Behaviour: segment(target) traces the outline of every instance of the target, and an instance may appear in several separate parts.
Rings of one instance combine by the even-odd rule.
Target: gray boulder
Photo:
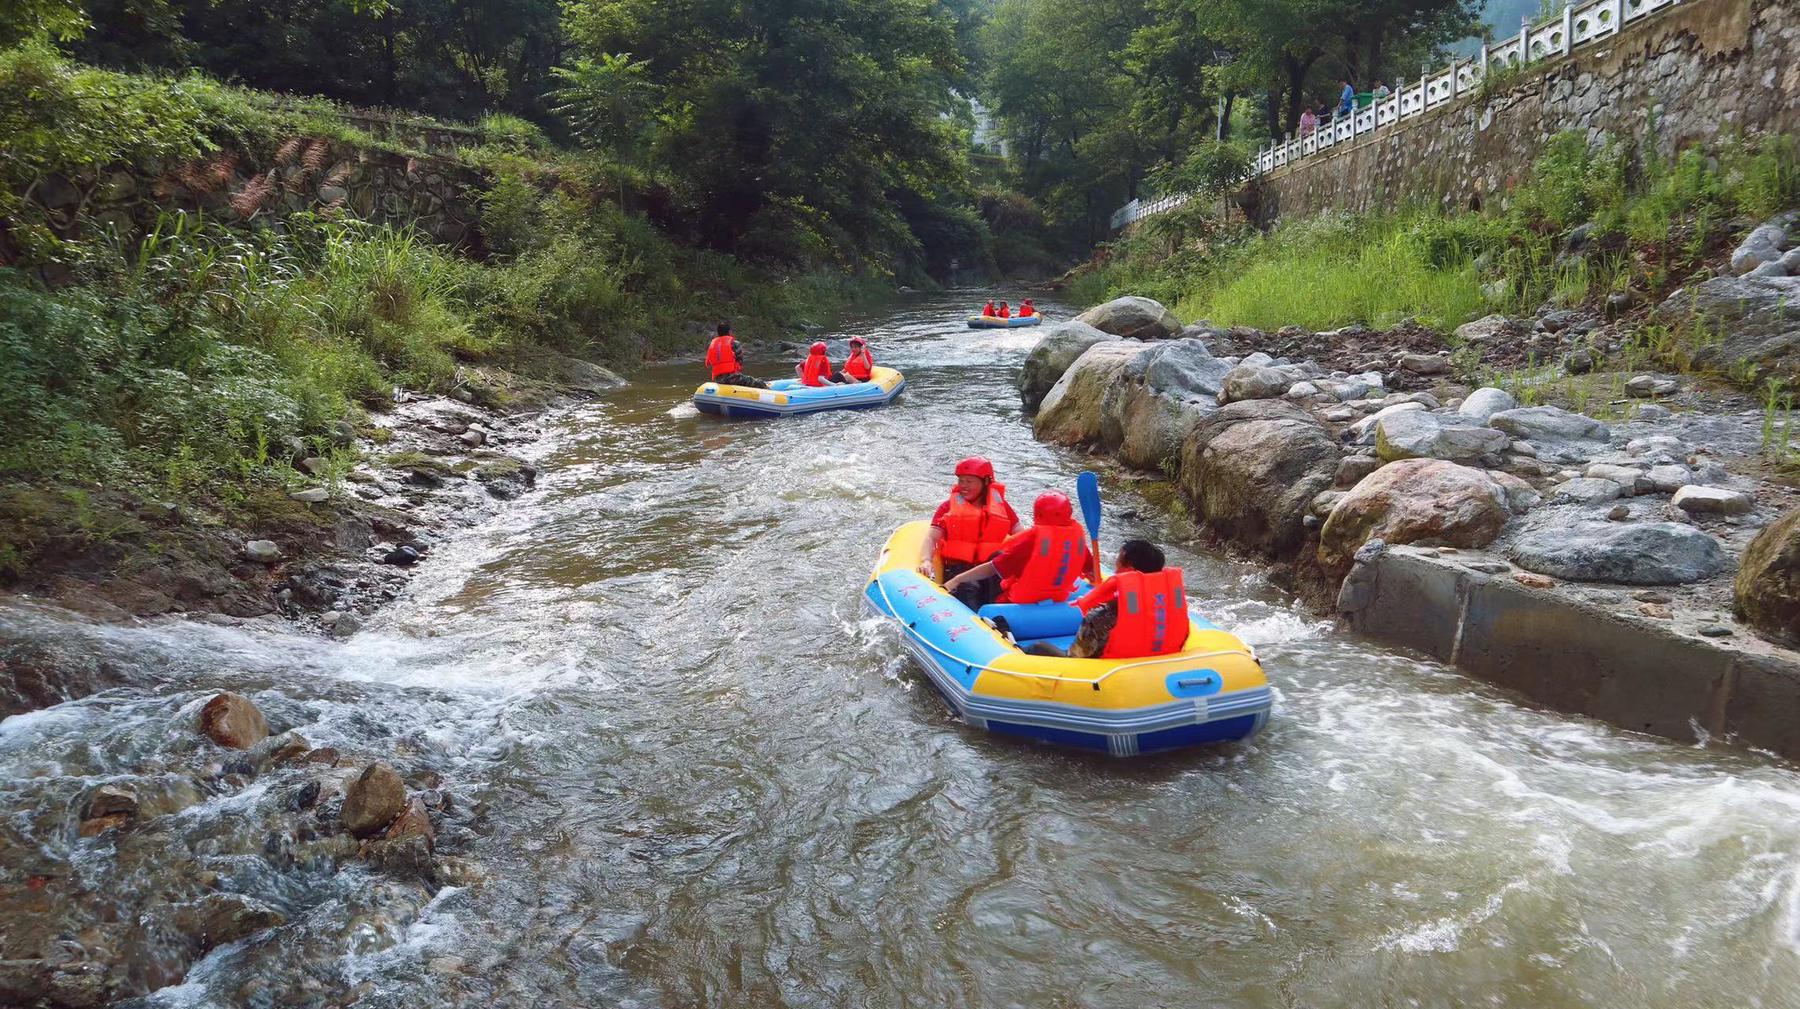
[[[1456,339],[1464,343],[1483,344],[1502,338],[1527,335],[1527,326],[1500,314],[1493,314],[1459,326],[1455,331]]]
[[[1282,396],[1295,381],[1289,374],[1277,368],[1245,364],[1241,364],[1224,376],[1222,393],[1219,400],[1224,404],[1249,400],[1271,399]]]
[[[1552,503],[1594,504],[1616,499],[1623,494],[1623,486],[1612,480],[1594,477],[1581,477],[1567,480],[1551,489],[1550,499]]]
[[[1720,338],[1702,341],[1692,357],[1702,367],[1739,375],[1758,385],[1772,377],[1791,382],[1800,381],[1800,277],[1719,277],[1676,291],[1660,306],[1659,313],[1674,326],[1700,326]]]
[[[1488,421],[1489,425],[1515,438],[1529,441],[1535,448],[1539,459],[1558,462],[1584,461],[1593,455],[1604,451],[1611,436],[1610,429],[1604,424],[1591,418],[1554,407],[1541,406],[1502,411],[1493,414]]]
[[[1492,428],[1470,424],[1457,424],[1423,410],[1398,412],[1379,419],[1374,426],[1377,455],[1388,462],[1411,458],[1429,458],[1468,462],[1505,450],[1511,441],[1506,434]]]
[[[1090,347],[1099,342],[1115,341],[1119,338],[1081,322],[1066,322],[1051,328],[1026,357],[1017,382],[1023,405],[1027,412],[1036,411],[1049,391],[1076,360]]]
[[[1034,421],[1034,431],[1039,440],[1068,445],[1094,444],[1100,440],[1107,392],[1114,382],[1120,380],[1126,366],[1132,359],[1146,350],[1148,345],[1136,341],[1112,340],[1093,344],[1079,356],[1044,397]]]
[[[1786,230],[1780,226],[1772,223],[1762,225],[1751,232],[1735,250],[1731,259],[1732,272],[1739,275],[1746,274],[1765,264],[1780,261],[1787,241]]]
[[[1106,389],[1102,401],[1100,443],[1130,467],[1173,474],[1182,442],[1197,421],[1217,409],[1217,400],[1228,365],[1213,356],[1201,340],[1184,339],[1155,343],[1129,359],[1115,381]]]
[[[1341,455],[1334,441],[1309,413],[1285,401],[1272,399],[1235,402],[1198,421],[1182,446],[1179,480],[1201,519],[1216,531],[1242,545],[1277,555],[1298,546],[1305,534],[1304,521],[1313,498],[1331,486]]]
[[[1507,486],[1485,471],[1442,460],[1410,459],[1384,466],[1356,484],[1335,506],[1321,531],[1318,558],[1327,568],[1342,569],[1365,543],[1378,539],[1390,544],[1433,543],[1462,547],[1482,547],[1492,542],[1512,517]]]
[[[1470,394],[1458,408],[1458,413],[1479,423],[1487,423],[1494,414],[1518,408],[1519,404],[1513,396],[1502,389],[1491,387],[1485,387],[1476,390]]]
[[[1386,406],[1353,424],[1350,431],[1356,444],[1373,445],[1375,441],[1375,426],[1386,418],[1405,412],[1425,412],[1427,408],[1421,403],[1408,401]]]
[[[1718,540],[1690,526],[1668,522],[1621,524],[1599,521],[1567,522],[1566,517],[1548,516],[1522,531],[1507,554],[1517,565],[1535,572],[1573,580],[1618,582],[1641,585],[1684,584],[1702,580],[1727,569],[1729,562]]]
[[[1174,338],[1182,334],[1183,327],[1179,319],[1160,303],[1147,298],[1128,296],[1115,299],[1090,309],[1078,316],[1077,320],[1104,332],[1130,339],[1154,340]]]
[[[1753,507],[1752,499],[1744,493],[1730,489],[1697,485],[1687,485],[1678,489],[1672,497],[1671,504],[1689,514],[1708,514],[1739,515],[1749,513]]]

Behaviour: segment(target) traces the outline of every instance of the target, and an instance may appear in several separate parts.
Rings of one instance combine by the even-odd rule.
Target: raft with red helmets
[[[874,366],[869,381],[808,386],[798,379],[773,380],[766,389],[707,382],[697,387],[693,395],[693,404],[703,413],[731,418],[780,417],[831,410],[866,409],[888,405],[905,390],[905,377],[893,368]]]
[[[1177,623],[1143,622],[1143,650],[1161,654],[1083,659],[1026,654],[1028,646],[1044,641],[1068,649],[1083,618],[1070,601],[991,605],[974,612],[941,587],[941,572],[929,579],[915,569],[931,527],[924,521],[903,525],[887,540],[863,595],[866,608],[898,625],[901,642],[956,714],[970,725],[996,733],[1121,756],[1130,756],[1249,738],[1262,730],[1270,714],[1273,695],[1253,648],[1188,609],[1184,595],[1173,588],[1179,573],[1122,580],[1121,608],[1146,604],[1188,620],[1185,636]],[[1077,598],[1089,588],[1084,578],[1068,588],[1067,598]],[[1115,642],[1129,645],[1116,627],[1108,651]],[[1051,576],[1061,596],[1061,574]]]
[[[990,328],[994,329],[1027,327],[1041,325],[1042,315],[1034,314],[1029,316],[1017,316],[1005,317],[982,315],[972,315],[967,318],[967,327],[973,329]]]

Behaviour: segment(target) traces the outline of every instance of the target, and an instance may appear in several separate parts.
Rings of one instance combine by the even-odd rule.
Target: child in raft
[[[843,375],[856,382],[868,382],[872,380],[874,366],[872,356],[863,337],[857,336],[850,339],[850,354],[843,368]]]
[[[842,373],[834,371],[827,355],[828,348],[824,342],[816,342],[811,345],[807,359],[796,369],[803,385],[809,387],[821,387],[831,384],[847,384],[855,381]]]

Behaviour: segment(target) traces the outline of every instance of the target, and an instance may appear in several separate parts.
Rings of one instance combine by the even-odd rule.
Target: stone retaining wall
[[[1692,0],[1634,25],[1611,41],[1529,67],[1522,78],[1491,95],[1476,94],[1270,173],[1252,182],[1245,193],[1251,214],[1261,223],[1328,210],[1357,211],[1388,209],[1410,202],[1435,202],[1448,209],[1474,208],[1516,186],[1549,138],[1572,129],[1597,140],[1604,135],[1636,144],[1649,140],[1665,156],[1692,142],[1735,131],[1800,133],[1800,12],[1787,0]]]

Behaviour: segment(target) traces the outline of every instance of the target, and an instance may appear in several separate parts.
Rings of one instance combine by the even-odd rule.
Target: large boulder
[[[1500,411],[1489,416],[1488,425],[1515,438],[1528,441],[1535,448],[1538,459],[1555,462],[1581,462],[1606,450],[1611,434],[1606,425],[1591,418],[1555,407],[1539,406]]]
[[[271,731],[263,714],[252,701],[241,695],[231,692],[222,692],[209,700],[200,711],[200,731],[218,744],[233,749],[249,749],[268,737]]]
[[[1113,383],[1120,380],[1127,364],[1149,346],[1137,341],[1116,340],[1093,344],[1068,368],[1044,398],[1034,419],[1034,432],[1040,440],[1069,445],[1092,444],[1100,440],[1106,393]]]
[[[1327,568],[1341,569],[1349,564],[1359,547],[1373,538],[1392,544],[1427,543],[1463,547],[1482,547],[1492,542],[1511,518],[1507,488],[1490,474],[1478,469],[1438,459],[1408,459],[1386,465],[1358,483],[1333,510],[1320,533],[1319,559]]]
[[[1099,342],[1115,341],[1119,338],[1078,321],[1062,323],[1050,329],[1026,357],[1017,382],[1023,405],[1028,412],[1037,410],[1050,390],[1076,360],[1090,347]]]
[[[1468,462],[1501,452],[1510,444],[1510,439],[1502,432],[1489,427],[1458,423],[1421,410],[1400,412],[1381,418],[1374,426],[1377,455],[1388,462],[1412,458],[1429,458]]]
[[[1182,446],[1180,481],[1201,519],[1220,534],[1251,548],[1276,554],[1298,547],[1304,536],[1304,520],[1313,497],[1330,487],[1342,454],[1333,440],[1308,412],[1282,400],[1255,400],[1231,404],[1198,421]]]
[[[1100,443],[1130,467],[1174,474],[1183,441],[1199,419],[1214,411],[1222,380],[1230,366],[1214,357],[1201,340],[1186,339],[1156,343],[1129,360],[1117,380],[1107,389],[1103,399]]]
[[[1795,509],[1761,531],[1751,542],[1742,559],[1734,587],[1736,612],[1740,619],[1760,629],[1792,640],[1800,638],[1800,509]]]
[[[1183,327],[1179,319],[1161,304],[1148,298],[1128,296],[1115,299],[1090,309],[1077,317],[1077,321],[1113,335],[1130,339],[1153,340],[1173,338],[1182,335]]]
[[[1494,414],[1518,408],[1519,404],[1512,395],[1501,389],[1493,387],[1483,387],[1472,392],[1458,408],[1458,413],[1478,423],[1487,423]]]
[[[1791,383],[1800,380],[1800,277],[1715,277],[1675,292],[1661,306],[1660,313],[1673,325],[1702,328],[1708,336],[1692,354],[1694,364],[1740,376],[1756,384],[1775,377]]]
[[[1275,368],[1250,364],[1241,364],[1228,372],[1223,379],[1220,401],[1224,403],[1277,398],[1283,396],[1296,381],[1287,373]]]
[[[1623,524],[1588,520],[1569,522],[1566,516],[1542,512],[1518,537],[1508,552],[1513,561],[1527,570],[1572,580],[1616,582],[1641,585],[1669,585],[1696,582],[1718,573],[1729,565],[1728,557],[1715,538],[1691,526],[1669,522],[1656,522]]]
[[[386,764],[377,762],[369,765],[350,785],[341,808],[340,817],[346,829],[356,837],[368,837],[385,830],[406,808],[406,793],[404,783],[396,771]]]

